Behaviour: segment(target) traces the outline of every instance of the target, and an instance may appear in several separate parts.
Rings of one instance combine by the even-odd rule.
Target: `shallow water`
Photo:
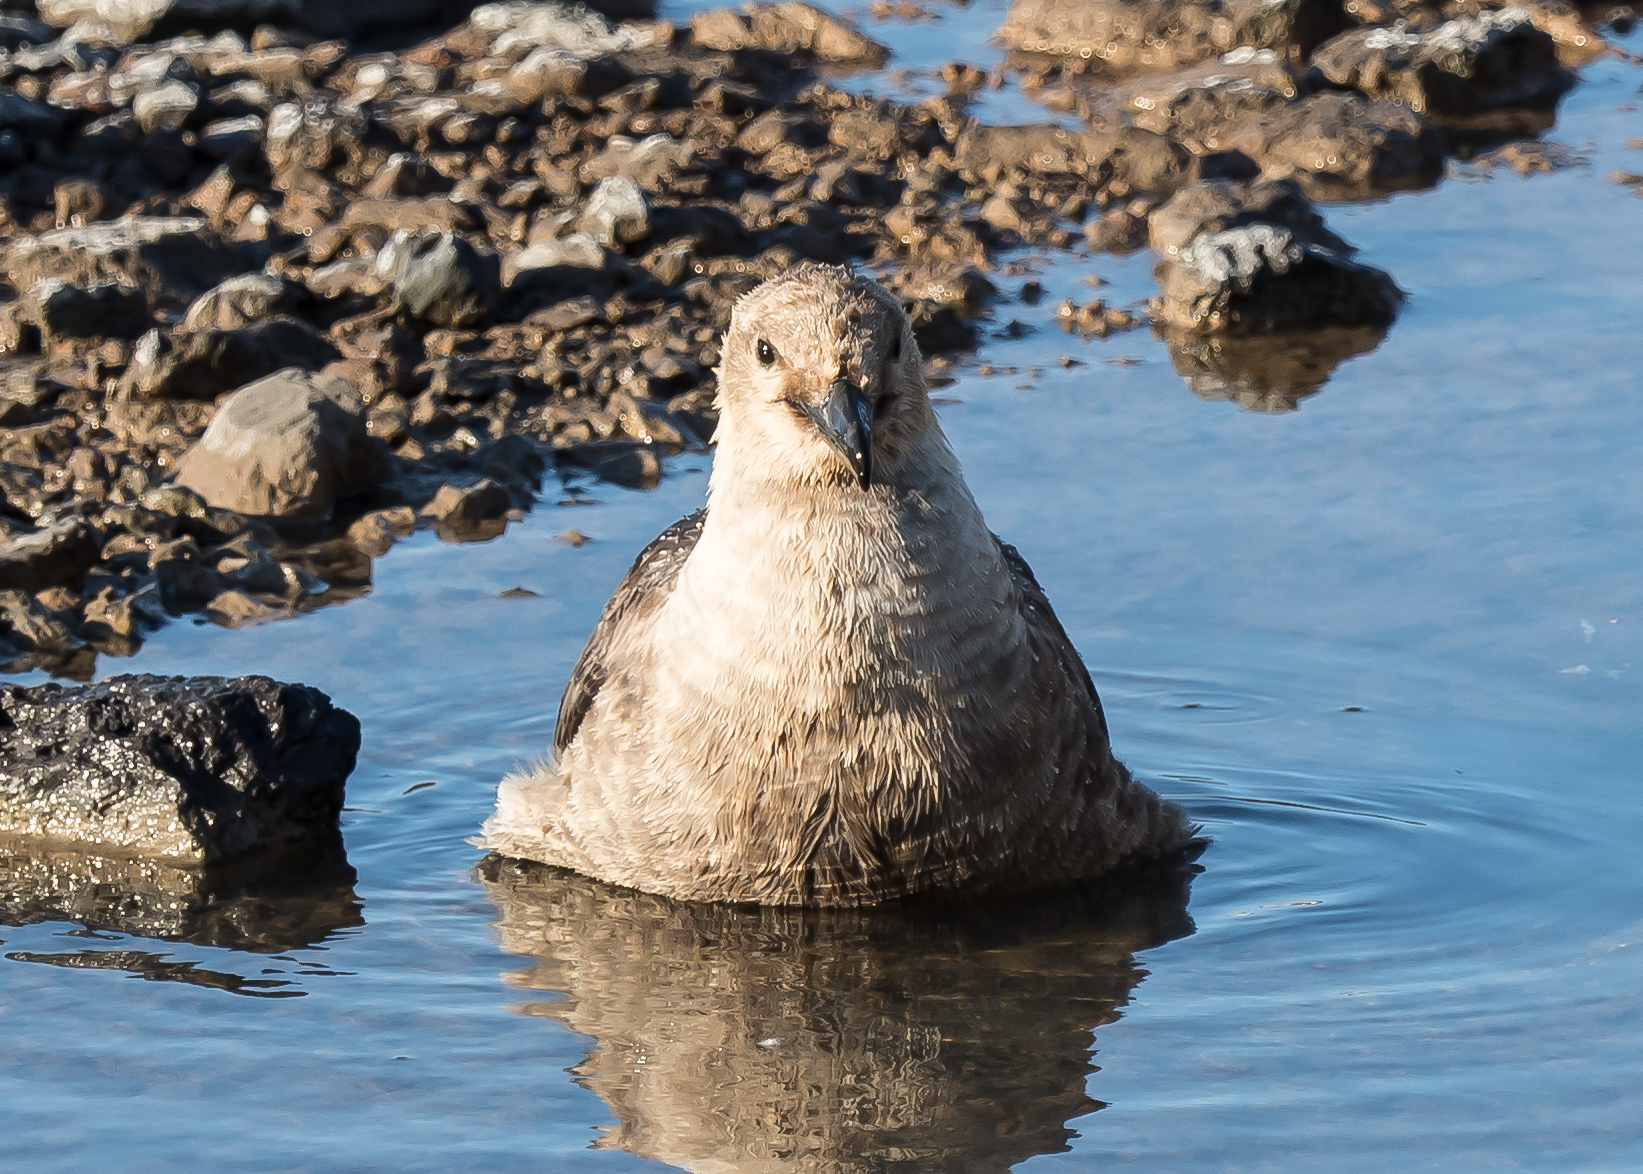
[[[1330,223],[1411,293],[1405,312],[1380,347],[1347,362],[1293,413],[1258,413],[1189,393],[1162,343],[1139,332],[1085,344],[1055,328],[1052,306],[1098,273],[1118,303],[1150,294],[1149,257],[1040,260],[1044,302],[1000,306],[1034,332],[993,341],[941,396],[943,421],[988,518],[1032,563],[1101,688],[1118,751],[1142,777],[1187,805],[1213,838],[1183,912],[1180,878],[1154,877],[1053,904],[896,918],[807,918],[679,908],[543,873],[475,873],[474,832],[501,772],[546,747],[561,685],[607,593],[645,540],[703,499],[706,457],[681,457],[655,493],[595,487],[596,505],[542,507],[496,543],[452,548],[421,534],[379,562],[371,596],[294,622],[237,632],[177,624],[104,672],[264,673],[320,686],[363,719],[364,745],[343,828],[358,900],[335,892],[297,926],[241,912],[269,951],[162,939],[51,922],[0,930],[0,1166],[45,1173],[112,1161],[129,1171],[658,1169],[1097,1169],[1123,1162],[1163,1170],[1632,1170],[1643,1164],[1643,779],[1643,401],[1636,336],[1643,321],[1643,203],[1605,176],[1643,168],[1640,70],[1612,60],[1588,67],[1550,136],[1590,156],[1589,166],[1537,177],[1454,175],[1437,190],[1328,212]],[[970,38],[998,13],[985,5],[893,36]],[[573,526],[594,539],[578,549],[556,537]]]

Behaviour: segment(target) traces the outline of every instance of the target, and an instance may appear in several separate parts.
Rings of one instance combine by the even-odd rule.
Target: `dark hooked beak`
[[[823,436],[837,447],[851,463],[860,487],[864,490],[871,485],[872,462],[871,440],[872,407],[856,384],[840,378],[832,384],[824,401],[819,405],[806,404],[804,408]]]

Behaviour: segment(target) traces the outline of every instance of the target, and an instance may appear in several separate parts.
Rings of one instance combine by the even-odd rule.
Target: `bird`
[[[734,304],[717,371],[717,422],[706,507],[672,525],[643,550],[607,604],[563,692],[552,749],[544,760],[504,778],[476,843],[503,856],[533,860],[674,900],[784,906],[870,906],[927,896],[1008,896],[1071,885],[1130,863],[1185,852],[1198,832],[1183,809],[1137,781],[1114,755],[1096,686],[1024,558],[989,530],[933,411],[911,322],[892,293],[852,269],[807,263],[767,279]]]

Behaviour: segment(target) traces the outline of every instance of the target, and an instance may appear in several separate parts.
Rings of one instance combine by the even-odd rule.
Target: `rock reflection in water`
[[[1207,337],[1172,331],[1163,334],[1173,365],[1192,392],[1203,400],[1232,402],[1252,411],[1271,413],[1291,412],[1298,408],[1301,400],[1319,392],[1340,364],[1353,357],[1373,351],[1385,337],[1386,329],[1371,327],[1325,329],[1292,334],[1274,334],[1239,337]]]
[[[1102,1107],[1085,1093],[1094,1029],[1114,1021],[1144,975],[1133,954],[1194,932],[1186,907],[1192,865],[1155,866],[1075,892],[970,908],[814,911],[683,904],[608,886],[559,870],[491,857],[481,864],[504,950],[534,957],[534,967],[506,976],[509,984],[564,996],[518,1007],[522,1013],[556,1019],[597,1042],[575,1074],[609,1105],[619,1122],[600,1144],[695,1171],[882,1171],[895,1169],[1001,1171],[1034,1155],[1066,1151],[1070,1120]]]
[[[356,875],[346,859],[340,834],[334,830],[317,842],[287,848],[277,853],[201,868],[166,858],[124,855],[35,839],[0,837],[0,924],[23,926],[57,920],[142,937],[270,954],[315,945],[339,930],[364,924],[353,886]]]

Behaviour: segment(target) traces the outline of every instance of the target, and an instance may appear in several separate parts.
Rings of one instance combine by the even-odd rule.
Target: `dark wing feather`
[[[606,678],[606,656],[620,628],[652,613],[670,595],[680,571],[698,541],[707,512],[703,508],[673,524],[642,551],[608,603],[572,673],[563,694],[554,739],[555,750],[563,750],[573,739]]]
[[[1052,647],[1059,650],[1061,663],[1075,683],[1085,690],[1096,716],[1103,739],[1109,735],[1098,693],[1087,668],[1055,614],[1046,594],[1036,579],[1029,565],[1016,548],[1000,539],[995,533],[994,538],[998,545],[1020,597],[1022,614],[1030,629]]]

